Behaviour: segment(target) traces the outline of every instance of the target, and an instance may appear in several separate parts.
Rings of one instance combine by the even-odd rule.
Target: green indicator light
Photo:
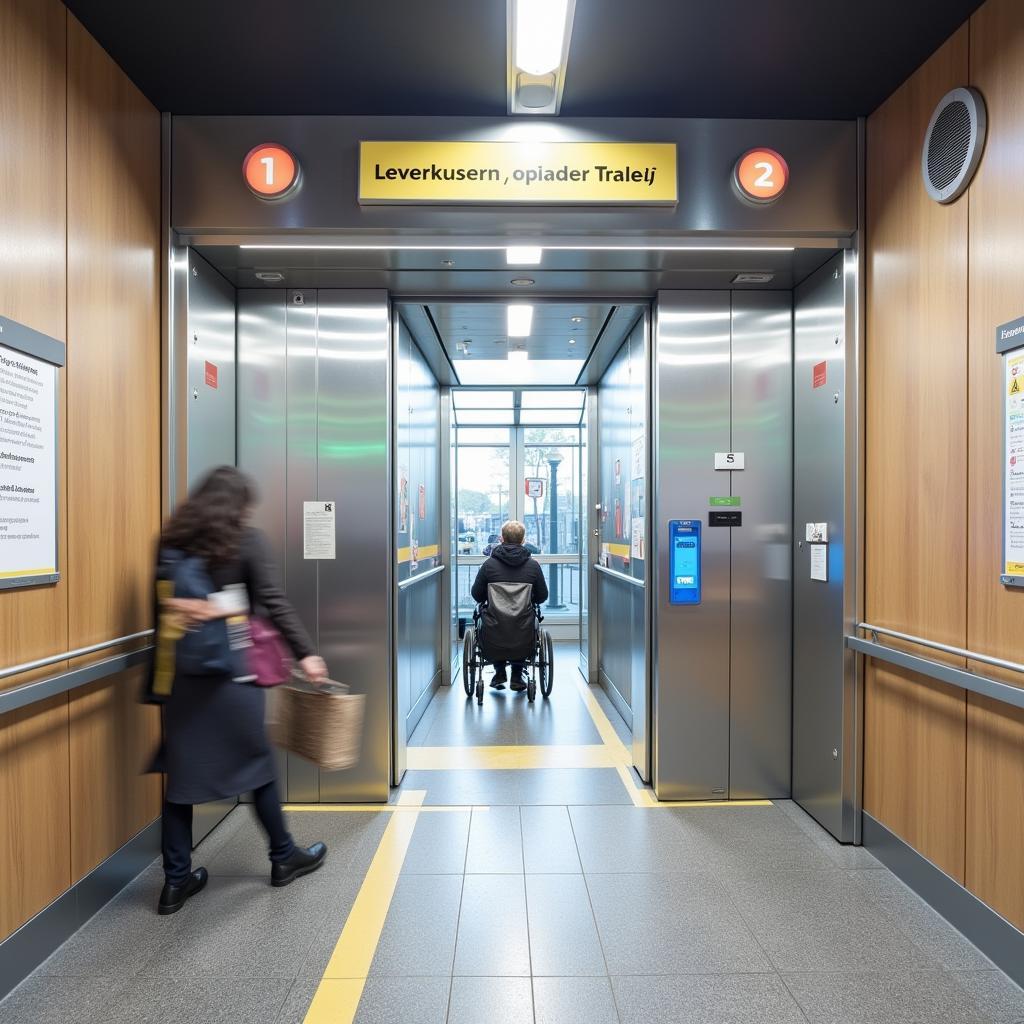
[[[711,507],[737,507],[741,506],[741,497],[730,497],[724,496],[722,497],[709,497],[709,503]]]

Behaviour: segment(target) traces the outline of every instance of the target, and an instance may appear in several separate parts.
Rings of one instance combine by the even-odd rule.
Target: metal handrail
[[[60,654],[9,667],[0,671],[0,680],[9,677],[94,653],[154,635],[153,628]]]
[[[882,635],[964,658],[973,661],[1024,674],[1024,664],[1009,661],[971,651],[967,649],[944,644],[865,623],[859,623],[857,628],[876,635]]]
[[[398,589],[403,591],[417,582],[428,579],[439,574],[445,570],[446,566],[442,565],[433,568],[426,572],[413,575],[398,583]]]
[[[593,568],[603,574],[641,588],[645,587],[645,581],[638,579],[597,563],[593,563]]]

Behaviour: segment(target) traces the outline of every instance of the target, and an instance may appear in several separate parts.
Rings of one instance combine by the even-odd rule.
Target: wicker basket
[[[299,681],[295,682],[274,688],[269,693],[267,722],[269,735],[275,744],[312,762],[324,770],[338,770],[351,767],[359,760],[365,701],[365,695],[349,693],[347,685],[330,682],[317,689]]]

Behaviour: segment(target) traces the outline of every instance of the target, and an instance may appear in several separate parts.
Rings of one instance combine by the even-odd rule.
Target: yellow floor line
[[[304,1020],[305,1024],[350,1024],[354,1021],[369,972],[425,796],[425,791],[406,791],[400,795],[399,806],[412,812],[392,815],[362,884],[339,939]]]
[[[604,710],[581,675],[577,673],[575,677],[576,687],[605,746],[634,806],[648,808],[687,808],[716,807],[735,808],[772,806],[771,800],[695,801],[660,801],[652,790],[638,785],[632,770],[632,758],[631,753],[619,736]]]
[[[615,766],[614,756],[604,743],[595,745],[501,745],[434,747],[408,748],[407,763],[409,769],[425,770],[475,769],[603,768]]]
[[[486,811],[491,809],[487,806],[473,805],[444,805],[418,806],[398,804],[356,804],[352,805],[332,804],[287,804],[282,806],[285,812],[317,813],[351,813],[355,812],[374,813],[406,812],[415,814],[424,813],[448,813],[478,811]]]

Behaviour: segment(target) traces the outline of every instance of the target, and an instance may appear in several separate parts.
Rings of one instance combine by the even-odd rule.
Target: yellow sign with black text
[[[570,142],[362,141],[360,147],[359,202],[365,204],[388,203],[421,204],[672,205],[678,201],[676,144],[668,143]]]

